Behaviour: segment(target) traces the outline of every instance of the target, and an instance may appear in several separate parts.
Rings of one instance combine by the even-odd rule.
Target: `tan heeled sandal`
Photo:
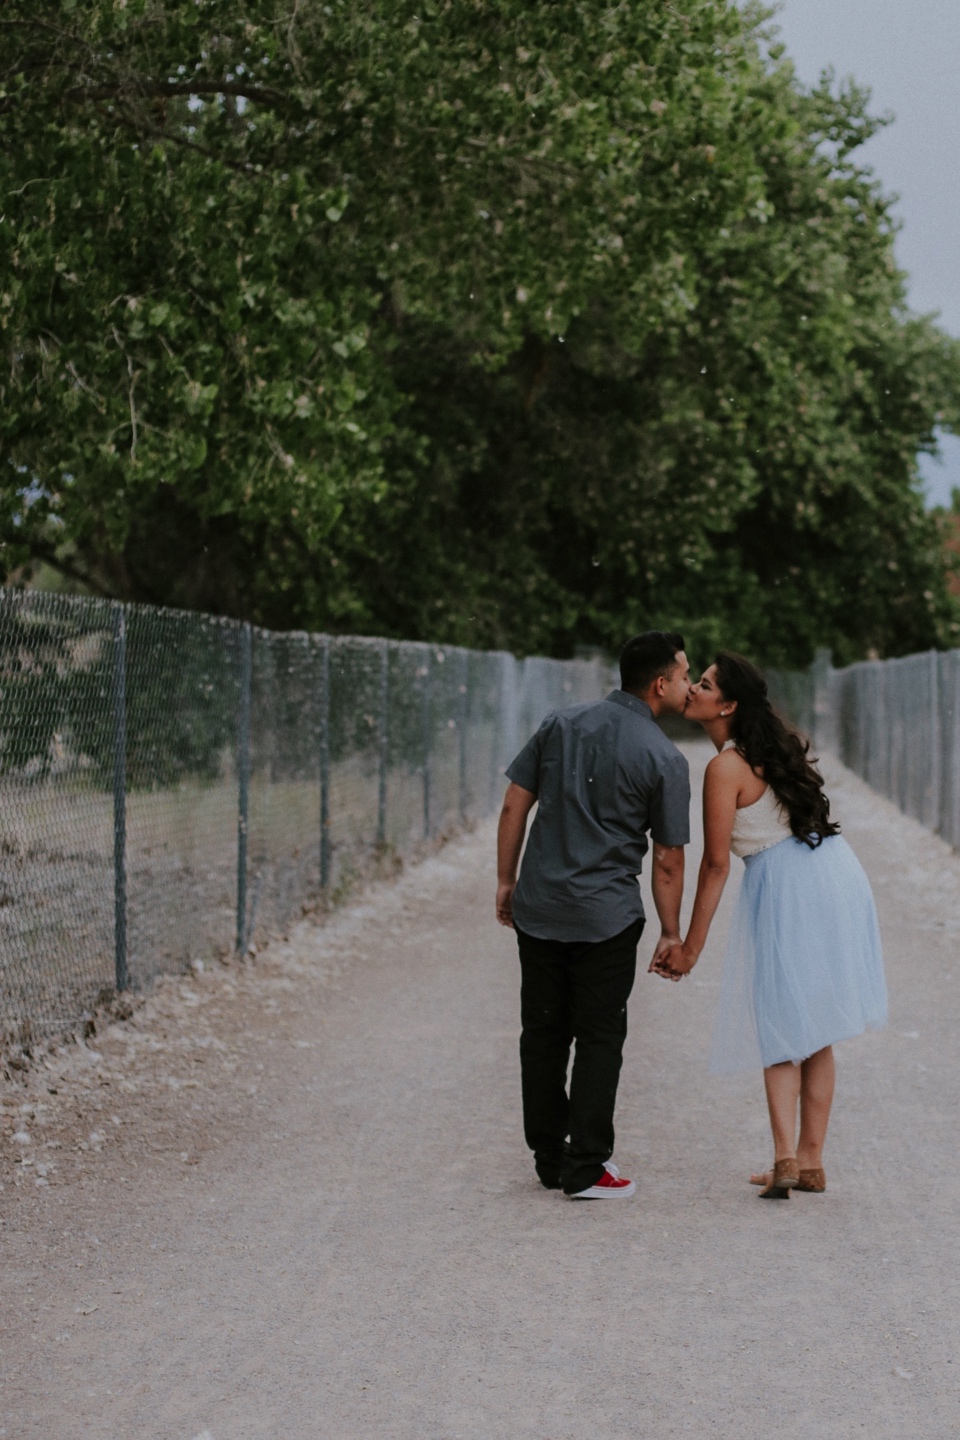
[[[797,1184],[792,1188],[811,1193],[823,1193],[826,1188],[826,1179],[824,1170],[820,1168],[800,1169]]]
[[[790,1198],[790,1190],[799,1184],[800,1174],[796,1159],[792,1157],[776,1161],[770,1175],[768,1184],[759,1191],[760,1198],[783,1200]]]

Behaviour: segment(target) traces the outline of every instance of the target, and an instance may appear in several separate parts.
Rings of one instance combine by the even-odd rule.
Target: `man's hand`
[[[664,978],[677,982],[690,973],[700,957],[683,944],[678,944],[669,949],[658,961],[656,954],[649,969]]]
[[[498,884],[496,899],[496,917],[499,924],[509,928],[514,928],[512,909],[512,900],[514,891],[516,887],[516,882],[508,884],[502,883]]]
[[[679,954],[682,948],[682,941],[680,935],[666,932],[662,932],[649,966],[648,973],[652,973],[666,979],[675,980],[680,978],[673,970],[672,957]]]
[[[647,973],[663,974],[670,952],[683,944],[680,935],[674,933],[662,932],[654,953]]]

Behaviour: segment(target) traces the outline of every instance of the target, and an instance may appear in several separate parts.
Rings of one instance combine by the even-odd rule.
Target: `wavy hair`
[[[754,770],[760,771],[789,817],[792,834],[813,849],[818,847],[824,838],[838,834],[840,826],[829,819],[830,805],[823,788],[823,778],[809,757],[810,744],[783,722],[771,707],[764,675],[748,659],[733,652],[723,651],[716,656],[717,685],[724,699],[737,702],[731,721],[731,736],[738,752]]]

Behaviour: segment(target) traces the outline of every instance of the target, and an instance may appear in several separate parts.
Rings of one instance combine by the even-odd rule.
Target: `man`
[[[678,943],[685,846],[689,841],[689,774],[686,760],[655,723],[655,716],[682,712],[690,689],[689,668],[681,635],[650,630],[628,641],[620,655],[621,687],[604,700],[552,713],[508,768],[509,781],[499,824],[497,920],[516,930],[521,968],[521,1074],[525,1137],[542,1184],[578,1199],[629,1198],[637,1188],[610,1163],[614,1142],[613,1116],[627,1023],[627,1001],[635,979],[637,946],[645,921],[637,879],[651,834],[654,846],[652,891],[662,928],[654,963]],[[517,873],[529,812],[538,803],[519,878]],[[566,1082],[570,1050],[575,1041],[575,1055],[568,1096]]]

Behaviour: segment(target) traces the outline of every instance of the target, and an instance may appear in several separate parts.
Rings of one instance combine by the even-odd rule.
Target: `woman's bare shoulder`
[[[716,779],[733,778],[740,778],[744,772],[751,773],[749,764],[733,747],[721,751],[710,760],[706,768],[706,774]]]

